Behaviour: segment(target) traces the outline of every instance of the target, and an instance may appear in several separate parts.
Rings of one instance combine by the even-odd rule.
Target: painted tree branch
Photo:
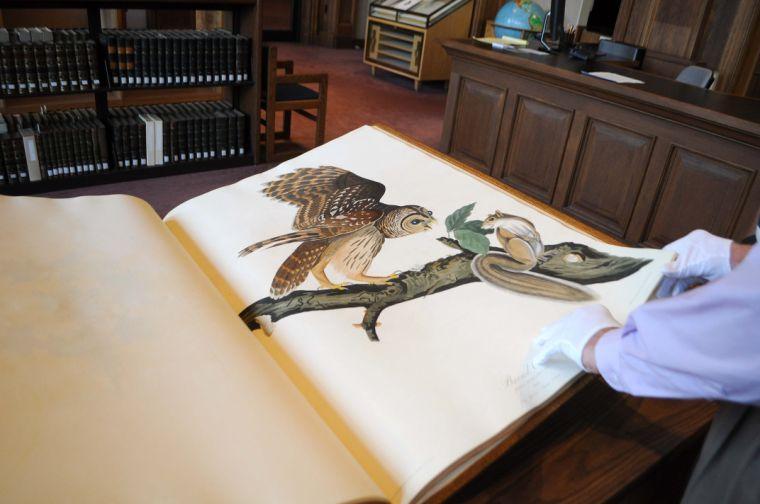
[[[481,281],[472,271],[471,264],[476,254],[462,249],[454,239],[439,238],[440,242],[461,252],[429,262],[422,269],[403,272],[385,285],[354,284],[342,289],[295,291],[281,298],[275,299],[268,297],[255,302],[241,312],[240,316],[251,330],[260,327],[255,318],[268,317],[273,322],[294,314],[320,310],[329,310],[354,307],[364,307],[366,312],[360,325],[371,340],[378,341],[376,326],[379,317],[384,309],[399,303],[440,292],[462,285]],[[631,275],[647,264],[650,260],[613,256],[580,244],[566,242],[545,247],[545,253],[531,272],[584,285],[613,281]],[[493,253],[503,254],[503,250],[491,247]],[[570,254],[577,262],[567,261]]]

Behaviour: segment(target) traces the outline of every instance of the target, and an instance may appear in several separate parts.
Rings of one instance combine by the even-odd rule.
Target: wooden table
[[[532,413],[524,422],[513,426],[507,440],[447,488],[438,499],[453,502],[570,502],[587,503],[609,501],[649,502],[655,498],[661,502],[677,502],[684,489],[717,405],[711,402],[636,398],[615,392],[599,377],[585,375],[573,383],[547,404]],[[621,244],[616,239],[455,159],[382,125],[377,126],[443,160],[499,186],[515,197],[599,239],[615,244]]]
[[[760,101],[721,94],[620,66],[586,63],[563,54],[533,55],[493,50],[472,40],[454,40],[443,43],[453,61],[441,150],[626,243],[660,246],[699,228],[739,240],[754,232],[760,201]],[[605,70],[640,79],[645,84],[619,84],[582,74],[581,70]]]

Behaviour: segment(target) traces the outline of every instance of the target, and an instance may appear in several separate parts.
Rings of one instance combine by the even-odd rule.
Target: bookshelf
[[[54,93],[46,92],[18,95],[2,95],[1,113],[12,113],[40,108],[50,96],[71,97],[71,107],[91,107],[95,109],[97,117],[106,127],[108,157],[111,168],[107,171],[82,174],[64,178],[54,178],[11,185],[0,186],[0,194],[17,195],[30,194],[138,179],[250,165],[260,161],[259,123],[261,68],[261,10],[257,0],[73,0],[62,3],[54,0],[3,0],[1,9],[85,9],[87,14],[89,38],[96,41],[95,48],[100,88],[93,90],[74,90]],[[196,83],[180,83],[144,86],[111,86],[107,72],[107,55],[98,41],[103,30],[100,13],[102,9],[198,10],[211,11],[225,11],[231,20],[231,33],[250,38],[250,75],[247,81]],[[221,88],[225,99],[247,116],[244,139],[245,154],[231,157],[166,163],[161,165],[126,169],[117,169],[108,107],[158,104],[188,101],[208,100],[212,95],[203,89]]]

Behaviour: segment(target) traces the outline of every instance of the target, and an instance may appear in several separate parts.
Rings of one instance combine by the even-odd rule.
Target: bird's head
[[[432,226],[437,222],[430,211],[420,206],[414,205],[405,205],[395,209],[388,215],[393,219],[392,233],[393,237],[403,236],[426,231],[432,229]]]

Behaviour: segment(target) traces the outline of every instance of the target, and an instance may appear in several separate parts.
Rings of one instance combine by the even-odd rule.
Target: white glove
[[[678,255],[675,260],[665,265],[663,270],[664,279],[656,297],[664,297],[679,294],[694,285],[700,283],[700,279],[709,280],[715,280],[731,272],[730,258],[731,250],[731,240],[715,236],[703,230],[696,230],[664,247],[664,250],[674,252]]]
[[[619,327],[619,324],[605,307],[599,304],[595,304],[579,308],[556,322],[543,328],[540,334],[534,342],[537,352],[533,360],[535,366],[543,365],[554,355],[563,355],[571,360],[582,369],[587,370],[582,364],[582,352],[588,341],[600,330],[612,327]]]

